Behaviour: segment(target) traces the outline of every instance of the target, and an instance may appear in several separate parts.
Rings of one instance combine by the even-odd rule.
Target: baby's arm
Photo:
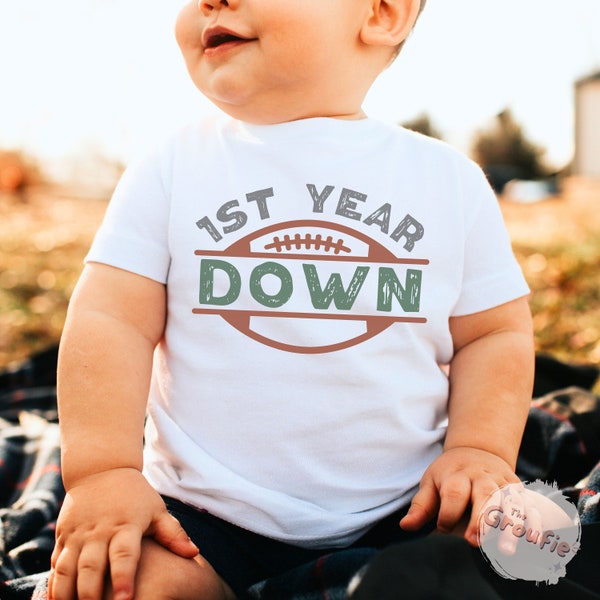
[[[523,297],[492,309],[471,315],[452,318],[450,324],[455,352],[450,368],[449,424],[443,453],[425,472],[408,514],[401,522],[402,527],[408,530],[418,529],[438,514],[437,526],[442,531],[451,531],[471,504],[473,510],[464,536],[472,543],[476,543],[477,519],[479,509],[489,494],[505,484],[519,481],[514,472],[519,447],[531,400],[534,359],[532,325],[527,299]]]
[[[57,525],[57,543],[52,559],[52,571],[49,586],[50,598],[62,599],[75,597],[100,598],[109,566],[115,598],[131,598],[142,536],[151,535],[160,543],[181,556],[194,557],[198,552],[174,518],[169,516],[160,497],[141,475],[144,421],[154,347],[162,337],[165,320],[165,287],[155,281],[112,267],[92,263],[86,267],[73,296],[61,343],[58,374],[58,393],[61,434],[63,477],[67,494]]]

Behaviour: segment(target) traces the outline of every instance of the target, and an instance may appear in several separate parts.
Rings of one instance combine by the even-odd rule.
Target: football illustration
[[[419,313],[423,266],[428,264],[427,259],[399,259],[386,247],[361,233],[337,223],[314,220],[299,220],[268,226],[239,240],[221,252],[199,250],[195,253],[200,261],[200,283],[199,306],[192,311],[196,314],[217,314],[242,333],[258,342],[285,351],[303,353],[322,353],[342,350],[371,338],[396,323],[423,323],[427,320]]]

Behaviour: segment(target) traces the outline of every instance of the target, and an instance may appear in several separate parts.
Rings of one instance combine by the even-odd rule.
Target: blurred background
[[[378,79],[364,106],[370,116],[442,138],[482,164],[498,196],[518,258],[531,285],[537,349],[571,362],[600,364],[600,2],[595,0],[428,0],[426,10],[398,60]],[[164,0],[152,4],[138,0],[69,0],[14,2],[0,0],[0,369],[58,341],[68,301],[88,247],[122,169],[136,156],[178,127],[216,109],[197,92],[189,80],[171,32],[182,0]]]

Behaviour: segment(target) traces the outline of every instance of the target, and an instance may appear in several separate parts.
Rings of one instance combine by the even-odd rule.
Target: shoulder
[[[466,189],[472,186],[476,188],[488,187],[487,179],[480,166],[462,151],[446,142],[405,128],[401,126],[383,123],[379,125],[387,131],[387,140],[395,161],[401,161],[405,168],[405,172],[413,173],[416,177],[427,177],[432,183],[436,181],[440,185],[453,184]]]
[[[479,168],[467,155],[457,148],[442,140],[425,135],[416,131],[410,130],[398,125],[399,126],[389,126],[391,133],[397,141],[410,148],[412,152],[428,157],[432,160],[445,161],[449,161],[454,163],[458,166],[469,169],[474,167]]]
[[[232,128],[235,122],[228,117],[218,114],[209,114],[196,120],[190,121],[172,130],[149,146],[141,150],[137,155],[133,157],[132,162],[137,162],[153,158],[168,156],[184,149],[189,152],[191,146],[200,141],[206,144],[211,138],[218,138],[225,131]]]
[[[182,163],[199,165],[203,159],[203,154],[209,153],[220,138],[220,133],[226,126],[225,120],[218,115],[207,117],[187,123],[172,131],[145,148],[130,157],[124,174],[125,178],[155,177],[168,181]]]

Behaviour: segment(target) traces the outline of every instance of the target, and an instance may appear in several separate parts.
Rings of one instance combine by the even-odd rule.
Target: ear
[[[409,35],[418,17],[421,0],[370,0],[371,4],[370,12],[361,29],[361,41],[367,45],[395,47],[402,43]]]

